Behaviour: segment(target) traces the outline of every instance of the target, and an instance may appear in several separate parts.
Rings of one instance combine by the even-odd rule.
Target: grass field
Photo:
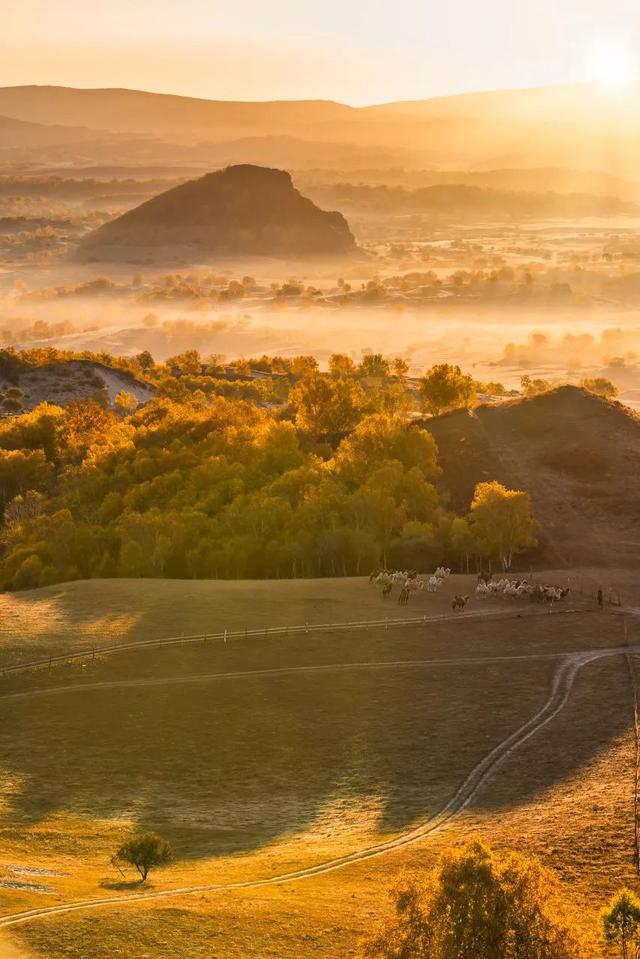
[[[543,706],[562,654],[616,647],[624,643],[623,617],[595,611],[589,601],[576,601],[579,612],[531,616],[514,606],[509,619],[452,621],[349,632],[326,632],[129,651],[46,670],[4,676],[0,693],[0,913],[139,892],[132,875],[124,879],[108,863],[112,853],[133,828],[154,828],[173,841],[176,864],[150,877],[149,891],[269,878],[335,858],[404,834],[444,806],[476,763]],[[183,956],[211,959],[355,955],[358,940],[387,905],[385,890],[403,869],[430,867],[441,847],[475,834],[503,848],[526,848],[557,869],[571,899],[596,909],[621,882],[633,882],[633,739],[630,685],[625,658],[619,654],[582,667],[565,708],[498,766],[465,811],[436,834],[381,856],[299,882],[230,891],[204,892],[121,907],[58,915],[13,927],[0,939],[21,955],[59,959],[108,959],[138,955],[153,959]],[[189,631],[204,627],[202,617],[258,623],[273,598],[272,621],[311,622],[379,617],[382,600],[364,581],[322,581],[304,584],[271,584],[250,604],[248,584],[181,584],[201,590],[199,607],[192,592]],[[19,604],[22,624],[34,623],[23,644],[3,623],[3,643],[12,656],[46,642],[51,649],[86,643],[90,600],[75,583],[64,587],[4,599]],[[135,635],[171,634],[167,584],[143,583]],[[114,603],[111,638],[131,638],[135,628],[123,625],[126,605],[136,608],[132,583]],[[109,593],[93,593],[95,620],[104,620],[119,585],[112,582]],[[411,612],[447,609],[447,596],[420,596]],[[468,584],[455,578],[447,591],[462,591]],[[21,882],[26,888],[7,888],[2,881]],[[632,625],[629,639],[638,642],[640,630]]]
[[[176,635],[280,625],[333,622],[449,612],[452,593],[473,594],[476,582],[475,576],[453,576],[440,594],[418,593],[405,611],[392,599],[384,603],[379,592],[363,579],[336,579],[253,581],[97,580],[67,583],[32,591],[0,594],[0,663],[29,660],[67,650]],[[620,587],[627,598],[640,597],[633,575],[621,570],[596,571],[590,569],[575,571],[560,570],[537,574],[541,580],[574,587],[574,598],[579,598],[579,586],[592,592],[599,585]],[[477,609],[487,609],[493,604],[471,601]]]

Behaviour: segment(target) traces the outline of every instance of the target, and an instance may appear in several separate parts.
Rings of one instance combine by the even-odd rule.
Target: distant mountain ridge
[[[84,127],[77,127],[61,125],[47,125],[0,115],[0,149],[8,147],[38,146],[66,142],[80,142],[91,138],[95,136],[94,132]]]
[[[607,170],[609,174],[634,178],[640,141],[640,112],[636,107],[638,89],[615,95],[586,84],[569,86],[465,94],[419,101],[355,107],[328,100],[243,102],[210,100],[119,89],[83,89],[29,86],[0,88],[0,115],[34,123],[91,128],[112,134],[168,139],[181,145],[216,144],[256,137],[284,137],[367,150],[407,153],[403,165],[450,169],[492,169],[514,167],[569,167],[577,169]]]

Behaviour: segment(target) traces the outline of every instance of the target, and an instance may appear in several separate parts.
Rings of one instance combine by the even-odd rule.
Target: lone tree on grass
[[[460,408],[470,408],[476,401],[476,386],[472,377],[462,373],[460,367],[444,363],[433,366],[422,379],[420,383],[420,389],[424,406],[427,411],[435,416],[448,410]]]
[[[636,959],[640,954],[640,901],[631,891],[624,889],[612,900],[609,906],[602,914],[602,922],[605,941],[611,945],[618,945],[622,959]]]
[[[409,879],[394,894],[395,916],[363,945],[362,954],[367,959],[520,959],[585,959],[589,954],[586,944],[577,930],[575,920],[562,904],[557,880],[536,861],[517,854],[497,855],[478,841],[463,848],[445,851],[432,875],[425,880]]]
[[[536,542],[534,533],[537,525],[531,514],[529,494],[523,491],[511,490],[496,482],[477,484],[469,518],[470,527],[485,555],[489,558],[499,559],[504,570],[510,569],[514,554],[528,547],[534,546]]]
[[[173,860],[173,853],[170,844],[156,833],[146,833],[139,836],[135,836],[121,847],[113,858],[113,863],[125,863],[133,866],[139,873],[143,882],[147,879],[150,869],[166,865]]]

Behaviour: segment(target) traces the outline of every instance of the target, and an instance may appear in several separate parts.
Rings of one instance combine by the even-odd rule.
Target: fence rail
[[[378,619],[329,623],[247,628],[176,636],[102,646],[95,646],[27,662],[0,666],[0,678],[10,674],[51,667],[60,664],[68,664],[80,660],[93,660],[97,657],[142,649],[210,642],[226,643],[245,639],[327,632],[426,625],[447,622],[468,622],[501,619],[513,619],[543,615],[565,615],[585,611],[579,608],[553,609],[553,605],[547,608],[471,611],[452,614],[447,613],[395,619],[387,617]]]

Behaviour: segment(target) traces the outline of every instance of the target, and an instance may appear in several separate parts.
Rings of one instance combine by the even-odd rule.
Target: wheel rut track
[[[532,717],[484,756],[469,774],[460,787],[439,812],[414,828],[394,838],[315,865],[265,878],[221,884],[203,884],[132,895],[99,898],[33,909],[0,917],[0,928],[7,927],[53,916],[130,904],[157,901],[188,895],[250,889],[295,882],[322,875],[387,854],[438,832],[465,810],[501,764],[520,747],[551,722],[561,711],[569,699],[577,673],[587,664],[606,657],[625,654],[625,647],[574,653],[564,656],[553,675],[550,693],[545,703]],[[26,694],[10,694],[0,700],[22,696]],[[259,675],[266,671],[251,671],[246,675]],[[541,658],[540,657],[503,657],[509,659]],[[55,690],[43,690],[36,693],[51,692]],[[218,674],[229,677],[238,674]],[[402,666],[417,665],[403,662]],[[89,688],[78,686],[73,689]],[[348,664],[363,666],[368,664]]]

